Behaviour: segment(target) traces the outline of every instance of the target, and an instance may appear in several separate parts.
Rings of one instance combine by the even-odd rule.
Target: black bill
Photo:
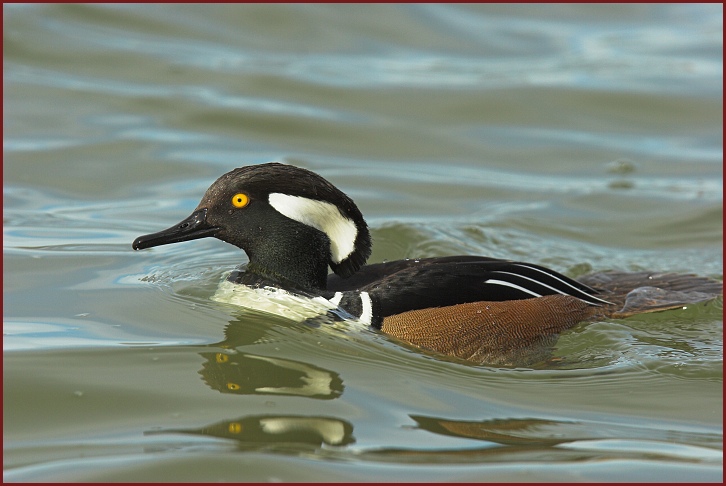
[[[190,216],[174,226],[156,233],[140,236],[133,242],[132,247],[135,250],[139,250],[162,245],[191,240],[212,236],[219,230],[219,228],[211,226],[206,221],[207,208],[193,212]]]

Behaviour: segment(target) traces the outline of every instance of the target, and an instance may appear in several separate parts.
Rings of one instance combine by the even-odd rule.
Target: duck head
[[[370,234],[361,212],[350,198],[322,177],[305,169],[278,163],[269,163],[238,168],[225,174],[211,185],[193,213],[178,224],[160,232],[141,236],[134,241],[132,247],[136,250],[212,236],[241,248],[247,253],[250,262],[246,271],[256,273],[268,280],[288,283],[300,289],[325,289],[328,265],[337,274],[345,278],[353,274],[365,263],[371,252]]]

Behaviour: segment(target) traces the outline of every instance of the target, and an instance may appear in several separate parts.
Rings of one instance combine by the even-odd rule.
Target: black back
[[[571,295],[596,305],[606,302],[594,296],[597,291],[570,278],[541,266],[527,263],[473,256],[454,256],[414,260],[401,260],[365,266],[349,279],[342,279],[334,275],[328,276],[328,292],[347,292],[352,291],[367,292],[371,297],[375,315],[381,318],[412,310],[482,301],[501,301],[527,299],[538,296],[561,294]]]

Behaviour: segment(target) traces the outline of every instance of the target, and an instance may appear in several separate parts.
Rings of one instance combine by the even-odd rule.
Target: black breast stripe
[[[342,292],[342,297],[338,303],[339,307],[343,309],[350,314],[356,318],[360,318],[363,313],[363,309],[361,297],[359,292],[351,291],[349,292]]]

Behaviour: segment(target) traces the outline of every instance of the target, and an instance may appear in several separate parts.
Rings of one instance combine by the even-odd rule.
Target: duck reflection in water
[[[199,372],[207,386],[220,392],[241,395],[263,395],[296,396],[318,399],[336,399],[343,393],[344,388],[343,381],[338,373],[304,362],[282,358],[241,352],[239,348],[264,339],[264,331],[246,321],[230,321],[225,330],[225,339],[218,343],[208,345],[211,351],[199,353],[205,360],[202,368]]]
[[[324,444],[330,446],[345,446],[355,442],[353,435],[353,427],[349,422],[335,418],[323,416],[267,415],[251,415],[232,420],[222,421],[200,428],[155,430],[145,432],[145,435],[168,434],[187,434],[234,440],[243,448],[273,444],[280,447],[291,446],[308,446],[319,447]]]

